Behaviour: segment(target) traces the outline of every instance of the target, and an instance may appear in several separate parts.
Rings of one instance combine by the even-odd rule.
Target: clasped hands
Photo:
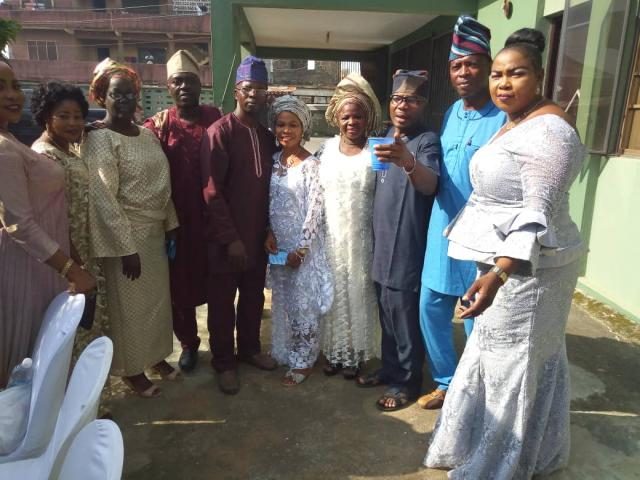
[[[266,252],[272,254],[278,254],[277,240],[274,233],[269,229],[267,233],[267,237],[265,241],[264,246]],[[303,262],[304,256],[300,255],[297,251],[292,251],[288,253],[287,258],[285,265],[291,268],[296,269],[300,267]]]

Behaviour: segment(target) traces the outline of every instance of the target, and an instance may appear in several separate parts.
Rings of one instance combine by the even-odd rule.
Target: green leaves
[[[13,20],[5,19],[0,18],[0,52],[4,51],[4,50],[8,44],[16,39],[17,35],[21,28],[19,24]]]

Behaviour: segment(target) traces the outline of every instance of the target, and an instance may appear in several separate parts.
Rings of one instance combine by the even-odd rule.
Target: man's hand
[[[394,143],[378,145],[375,146],[375,154],[382,163],[392,163],[401,168],[404,168],[409,171],[415,165],[415,159],[402,140],[400,135],[397,131],[394,135]]]
[[[246,252],[246,248],[241,240],[236,240],[228,244],[227,248],[227,252],[228,258],[232,268],[236,271],[242,271],[246,269],[247,264],[248,260],[248,256]]]

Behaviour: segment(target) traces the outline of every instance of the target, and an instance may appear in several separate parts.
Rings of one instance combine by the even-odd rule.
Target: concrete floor
[[[198,369],[180,382],[161,382],[163,397],[147,400],[133,396],[116,380],[115,393],[108,405],[123,432],[125,443],[125,480],[191,479],[196,480],[280,480],[445,479],[445,473],[422,468],[421,463],[437,413],[422,410],[414,405],[397,413],[381,414],[373,405],[381,391],[377,389],[361,389],[340,377],[326,378],[318,367],[306,383],[294,388],[284,388],[279,384],[285,368],[272,372],[263,372],[246,365],[240,367],[242,388],[238,396],[224,396],[216,387],[206,345],[206,308],[200,308],[199,324],[203,341]],[[548,478],[555,480],[640,480],[640,347],[638,343],[620,340],[608,325],[592,317],[581,306],[573,305],[567,336],[573,384],[572,419],[572,453],[570,467]],[[269,313],[266,309],[263,325],[264,348],[268,351]],[[457,343],[462,348],[463,334],[461,325],[456,324]],[[176,343],[171,361],[177,361],[180,346]],[[635,333],[640,333],[640,326],[632,325]]]

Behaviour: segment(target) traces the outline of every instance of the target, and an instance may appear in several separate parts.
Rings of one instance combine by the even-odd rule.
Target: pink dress
[[[50,267],[43,263],[59,249],[68,254],[69,250],[68,224],[64,185],[65,174],[63,167],[53,160],[36,153],[21,143],[10,134],[0,131],[0,389],[5,386],[12,368],[24,358],[30,355],[39,331],[43,315],[50,301],[59,293],[65,290],[67,283]]]

